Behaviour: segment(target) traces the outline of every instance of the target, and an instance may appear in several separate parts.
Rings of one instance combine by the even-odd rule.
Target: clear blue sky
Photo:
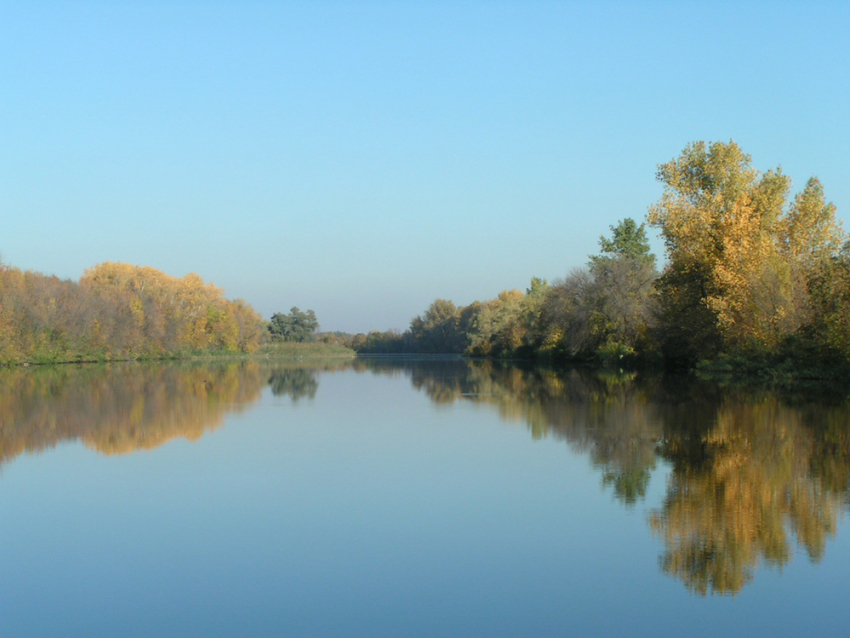
[[[597,250],[598,237],[624,216],[641,219],[662,191],[654,178],[657,164],[675,157],[690,141],[736,140],[762,171],[780,165],[798,190],[815,174],[846,221],[850,201],[850,3],[774,2],[145,2],[7,2],[0,7],[0,251],[7,264],[74,279],[100,261],[120,261],[156,267],[178,277],[194,271],[257,308],[266,317],[295,305],[315,310],[324,330],[402,329],[438,296],[463,304],[527,285],[532,277],[561,278]]]

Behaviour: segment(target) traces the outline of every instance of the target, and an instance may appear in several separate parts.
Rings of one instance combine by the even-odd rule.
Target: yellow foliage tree
[[[836,251],[843,237],[834,218],[835,206],[824,204],[821,184],[813,178],[785,211],[791,180],[778,169],[760,173],[751,166],[751,157],[732,142],[707,144],[700,142],[689,145],[679,157],[660,166],[657,177],[666,187],[660,200],[649,209],[648,221],[661,230],[670,262],[660,281],[662,305],[662,329],[670,350],[681,349],[686,356],[710,355],[719,348],[735,351],[774,351],[783,338],[802,327],[810,318],[808,284],[815,264]]]
[[[135,329],[143,330],[149,348],[164,352],[182,349],[197,350],[212,348],[228,351],[251,351],[257,347],[262,333],[262,319],[242,301],[231,302],[223,298],[223,291],[214,285],[205,283],[195,272],[178,279],[156,269],[120,263],[106,262],[87,270],[81,281],[83,285],[107,295],[117,296],[126,307]]]

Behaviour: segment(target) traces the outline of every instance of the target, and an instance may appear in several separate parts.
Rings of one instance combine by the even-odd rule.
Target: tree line
[[[196,353],[252,353],[266,343],[314,341],[319,324],[313,310],[303,312],[294,306],[289,314],[275,313],[268,323],[246,301],[225,299],[222,290],[193,273],[178,279],[154,268],[115,262],[106,262],[87,269],[78,282],[15,268],[0,262],[0,364],[119,360],[146,358],[180,357]]]
[[[651,206],[644,224],[627,218],[611,228],[611,236],[600,238],[600,252],[590,257],[587,264],[552,283],[535,277],[526,291],[506,290],[494,299],[459,307],[445,299],[438,299],[403,332],[377,332],[352,337],[350,344],[363,353],[436,352],[483,356],[594,360],[649,359],[691,365],[703,360],[782,361],[822,363],[850,363],[850,243],[836,218],[836,207],[825,200],[822,184],[813,176],[800,193],[790,197],[791,180],[778,168],[761,173],[752,167],[751,157],[732,142],[690,143],[678,157],[658,167],[657,178],[665,188],[660,200]],[[646,224],[658,230],[665,243],[666,263],[659,272],[647,240]]]
[[[690,365],[703,361],[730,361],[758,366],[805,362],[817,365],[850,363],[850,245],[817,178],[810,178],[802,191],[791,197],[791,181],[779,168],[761,172],[752,167],[751,158],[732,141],[688,144],[680,156],[658,167],[657,178],[665,188],[642,224],[628,218],[611,227],[610,237],[600,237],[600,249],[583,267],[552,283],[534,277],[525,291],[505,290],[494,299],[459,307],[449,300],[437,299],[402,332],[393,331],[354,335],[327,333],[318,336],[323,342],[351,347],[362,353],[454,353],[472,356],[606,361],[653,360]],[[252,352],[267,341],[299,342],[315,340],[318,323],[313,310],[274,314],[268,324],[244,300],[226,301],[221,290],[194,274],[175,279],[153,268],[106,262],[87,270],[78,283],[0,264],[0,363],[124,359],[174,356],[203,351]],[[661,232],[667,260],[660,272],[646,236],[647,224]]]
[[[172,277],[154,268],[107,262],[87,270],[78,283],[0,264],[0,363],[74,361],[167,357],[202,351],[253,352],[267,337],[267,326],[259,314],[244,301],[224,299],[222,290],[193,273],[181,278]]]

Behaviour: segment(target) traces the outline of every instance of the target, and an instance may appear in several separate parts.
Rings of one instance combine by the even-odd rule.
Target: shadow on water
[[[648,512],[648,524],[664,545],[659,567],[696,594],[735,594],[751,581],[759,564],[781,567],[790,561],[795,542],[815,562],[824,556],[827,541],[836,531],[839,517],[850,506],[850,407],[846,394],[777,393],[753,388],[723,387],[685,377],[668,377],[443,359],[396,359],[384,358],[310,363],[253,360],[213,363],[85,365],[0,370],[0,465],[24,453],[37,452],[74,439],[101,453],[114,454],[154,448],[176,437],[194,440],[223,423],[226,415],[246,410],[268,385],[273,395],[296,402],[316,397],[320,372],[347,369],[362,373],[409,378],[413,387],[441,406],[464,401],[492,406],[504,420],[522,424],[534,439],[548,437],[564,441],[571,449],[589,457],[604,486],[627,509],[644,500],[655,468],[662,462],[670,468],[661,504]]]

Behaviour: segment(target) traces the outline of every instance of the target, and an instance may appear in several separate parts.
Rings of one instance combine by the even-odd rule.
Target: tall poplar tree
[[[779,168],[762,173],[752,167],[750,158],[732,141],[711,143],[698,142],[688,145],[679,157],[658,167],[657,179],[665,186],[661,199],[649,209],[648,222],[659,228],[665,241],[669,263],[660,281],[662,307],[661,326],[667,357],[692,359],[714,355],[719,351],[774,352],[783,340],[810,321],[808,284],[817,265],[835,253],[843,238],[834,219],[835,208],[824,203],[821,185],[814,178],[789,207],[785,206],[791,183]]]

